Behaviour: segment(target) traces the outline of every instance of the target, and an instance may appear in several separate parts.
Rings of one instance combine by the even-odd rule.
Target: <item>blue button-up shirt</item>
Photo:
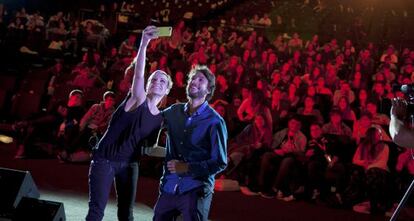
[[[228,137],[225,122],[216,111],[209,106],[206,101],[191,115],[188,114],[188,104],[175,104],[163,111],[164,121],[168,131],[166,146],[167,150],[165,161],[176,160],[182,161],[188,163],[189,167],[189,171],[185,174],[169,173],[165,163],[163,176],[161,179],[161,191],[174,194],[179,194],[187,192],[196,188],[203,188],[206,193],[213,191],[215,175],[226,168],[227,162],[227,139]]]

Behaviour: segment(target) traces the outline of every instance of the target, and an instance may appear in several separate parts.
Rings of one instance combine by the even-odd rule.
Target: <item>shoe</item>
[[[385,216],[388,217],[392,217],[392,216],[397,208],[398,207],[398,203],[394,203],[392,207],[392,208],[385,212]]]
[[[271,199],[275,198],[276,194],[276,192],[272,191],[268,191],[270,192],[259,192],[259,195],[262,197],[267,199]]]
[[[279,190],[278,189],[276,196],[277,199],[282,200],[283,200],[284,196],[283,192]]]
[[[33,55],[37,55],[38,53],[38,52],[30,50],[30,49],[25,46],[23,46],[20,48],[20,52],[23,53],[25,53]]]
[[[318,199],[320,195],[320,191],[316,189],[314,189],[312,195],[311,200],[313,201]]]
[[[290,202],[296,200],[296,198],[292,195],[288,195],[290,196],[283,197],[282,200],[286,202]]]
[[[26,157],[25,154],[25,152],[24,145],[19,145],[18,149],[15,156],[13,157],[16,159],[22,159]]]
[[[259,194],[259,193],[252,191],[247,187],[244,186],[240,186],[240,190],[242,193],[243,194],[249,196],[258,196]]]
[[[360,213],[369,214],[370,214],[370,203],[369,201],[365,201],[365,202],[360,203],[353,206],[353,211]]]
[[[305,191],[305,190],[304,186],[299,186],[294,192],[295,195],[303,194]]]
[[[69,156],[67,152],[65,151],[60,151],[56,156],[57,160],[58,158],[59,163],[65,163],[69,162]]]

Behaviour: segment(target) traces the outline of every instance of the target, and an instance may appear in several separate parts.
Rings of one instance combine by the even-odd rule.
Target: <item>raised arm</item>
[[[147,26],[143,31],[141,41],[136,58],[134,60],[135,64],[134,75],[132,81],[132,85],[130,90],[131,96],[127,101],[125,107],[125,111],[130,111],[134,109],[143,103],[146,99],[146,95],[144,83],[145,81],[144,76],[146,56],[146,50],[149,43],[152,39],[158,38],[158,29],[154,26]]]

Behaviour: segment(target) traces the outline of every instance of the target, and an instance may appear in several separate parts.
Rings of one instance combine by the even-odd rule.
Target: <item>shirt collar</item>
[[[205,111],[208,105],[208,102],[206,101],[204,101],[203,104],[200,105],[196,111],[196,113],[195,111],[192,115],[196,116],[199,115]],[[184,111],[187,115],[188,113],[189,105],[188,101],[184,106]]]

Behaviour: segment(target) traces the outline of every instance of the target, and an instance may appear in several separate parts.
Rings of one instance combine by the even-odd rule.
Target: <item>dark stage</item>
[[[376,216],[356,213],[349,209],[336,209],[321,205],[315,205],[308,202],[301,201],[293,202],[286,202],[275,199],[266,199],[256,196],[247,197],[238,192],[216,192],[214,198],[209,220],[320,220],[330,220],[341,221],[350,220],[354,221],[363,220],[371,220],[373,221],[388,220],[389,218],[382,216]],[[61,163],[56,159],[26,159],[18,160],[12,159],[16,150],[16,146],[13,142],[12,144],[0,144],[0,167],[11,168],[21,170],[26,170],[30,172],[40,192],[40,199],[62,202],[64,205],[67,220],[79,220],[83,219],[87,211],[87,193],[88,188],[87,183],[88,165],[82,164],[69,164]],[[151,220],[153,207],[157,196],[158,180],[146,177],[140,177],[137,198],[137,204],[135,210],[135,216],[136,220]],[[106,211],[104,220],[116,220],[116,204],[112,193],[111,201],[108,204]],[[402,211],[402,218],[407,215],[407,211]]]

